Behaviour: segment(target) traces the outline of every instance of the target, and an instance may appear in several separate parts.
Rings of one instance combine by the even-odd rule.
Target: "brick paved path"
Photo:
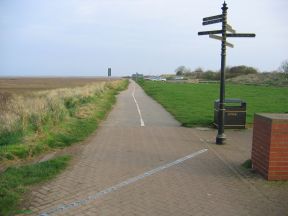
[[[132,83],[127,90],[120,94],[116,106],[94,136],[84,146],[79,155],[75,157],[71,166],[54,180],[45,184],[39,189],[32,192],[31,209],[34,215],[112,215],[174,215],[266,215],[287,215],[288,209],[287,201],[288,197],[288,185],[284,183],[281,185],[268,183],[258,176],[241,169],[240,164],[250,157],[251,141],[251,131],[234,131],[228,132],[228,144],[224,146],[217,146],[210,143],[215,137],[215,130],[182,128],[161,106],[145,95],[143,91]],[[168,168],[147,176],[116,189],[112,187],[126,180],[167,164],[203,149],[209,150]],[[133,90],[145,125],[141,128],[138,110],[132,96]]]

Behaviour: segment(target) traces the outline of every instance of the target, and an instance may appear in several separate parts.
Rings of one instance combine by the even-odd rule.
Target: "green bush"
[[[225,73],[226,73],[225,77],[226,79],[236,77],[242,75],[255,74],[259,73],[258,72],[255,68],[242,65],[241,66],[237,66],[229,68],[226,69]]]

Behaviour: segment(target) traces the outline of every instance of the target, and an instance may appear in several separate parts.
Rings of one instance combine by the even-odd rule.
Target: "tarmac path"
[[[251,180],[239,169],[239,164],[249,157],[251,144],[237,145],[251,138],[251,130],[244,134],[231,132],[230,145],[218,146],[209,143],[215,136],[215,131],[198,128],[198,129],[181,128],[179,123],[156,102],[146,95],[137,84],[131,82],[128,89],[122,92],[118,96],[117,104],[107,118],[83,147],[79,153],[73,160],[72,165],[55,179],[43,185],[32,193],[32,198],[29,209],[33,211],[33,215],[75,215],[79,216],[110,215],[124,216],[137,215],[221,215],[287,215],[288,209],[286,204],[287,192],[269,196],[265,191],[265,185],[262,179]],[[260,187],[256,186],[260,180]]]

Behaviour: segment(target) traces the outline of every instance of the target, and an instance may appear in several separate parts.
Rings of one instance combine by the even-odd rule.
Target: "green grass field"
[[[189,127],[198,126],[207,126],[213,124],[214,114],[214,101],[219,98],[219,84],[196,84],[174,83],[143,81],[139,82],[148,95],[149,95],[155,99],[161,104],[179,121],[185,126]],[[239,98],[247,102],[247,124],[252,124],[254,113],[288,113],[288,87],[281,87],[261,86],[228,84],[226,87],[226,98]]]

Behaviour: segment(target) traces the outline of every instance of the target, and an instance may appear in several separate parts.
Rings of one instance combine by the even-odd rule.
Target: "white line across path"
[[[140,108],[137,101],[135,97],[135,93],[136,85],[134,82],[132,96],[136,105],[140,119],[140,125],[144,127],[145,125],[144,121],[142,117]]]
[[[176,165],[194,157],[195,157],[209,150],[207,149],[203,149],[198,151],[179,159],[164,165],[158,167],[142,174],[135,177],[133,177],[101,191],[84,199],[73,202],[69,204],[62,204],[55,208],[44,213],[40,214],[40,216],[48,216],[53,214],[54,215],[58,213],[62,213],[63,211],[67,211],[70,209],[82,206],[87,204],[92,201],[104,196],[105,195],[118,190],[128,185],[136,182],[147,177],[157,173],[161,171]]]

